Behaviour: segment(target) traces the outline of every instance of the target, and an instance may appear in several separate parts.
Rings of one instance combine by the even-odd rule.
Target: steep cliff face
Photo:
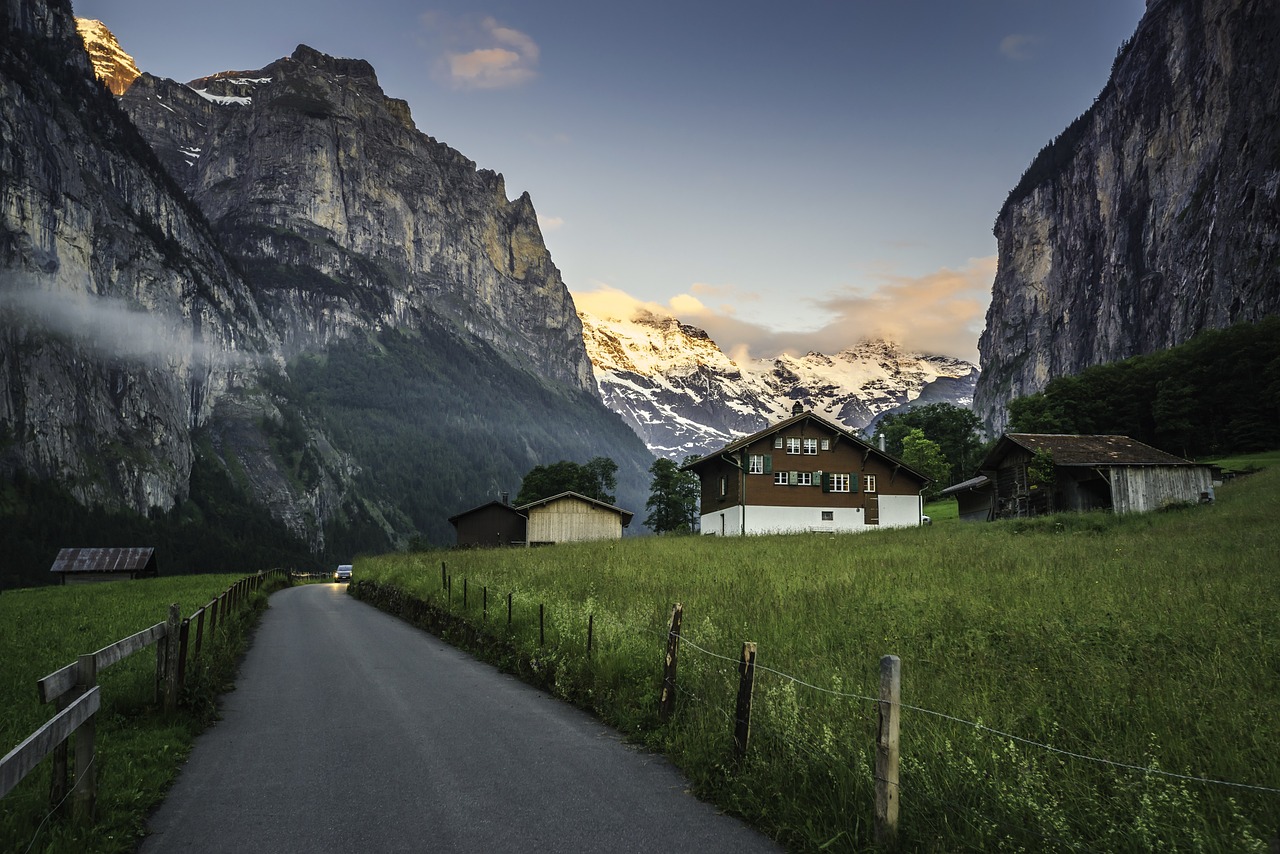
[[[1270,0],[1154,0],[1131,41],[1121,48],[1110,80],[1092,108],[1037,157],[1000,212],[995,227],[1000,262],[980,349],[982,374],[975,393],[975,409],[992,430],[1004,429],[1007,400],[1040,390],[1051,379],[1095,365],[1168,348],[1201,332],[1280,312],[1280,85],[1280,6]]]
[[[124,51],[113,34],[101,21],[77,18],[75,21],[77,30],[83,41],[96,76],[115,95],[122,95],[140,74],[133,57]]]
[[[413,327],[428,312],[483,340],[521,366],[533,366],[548,380],[591,392],[595,389],[572,300],[547,252],[528,193],[509,201],[503,179],[415,129],[406,103],[385,96],[370,65],[363,60],[337,59],[301,45],[292,55],[253,72],[225,72],[184,85],[143,74],[120,101],[169,169],[209,218],[228,249],[237,256],[290,357],[369,330]]]
[[[169,508],[186,495],[192,462],[191,430],[207,422],[218,397],[244,384],[261,358],[279,348],[244,283],[234,272],[198,211],[184,199],[110,95],[95,82],[67,4],[9,0],[5,6],[4,38],[0,48],[0,126],[5,144],[0,148],[0,426],[0,467],[63,481],[81,501],[136,509]]]
[[[795,401],[853,430],[864,429],[886,414],[914,405],[936,402],[970,406],[977,369],[959,359],[908,353],[888,341],[866,341],[830,356],[819,353],[742,361],[731,360],[704,331],[674,319],[642,313],[629,319],[601,318],[580,312],[587,346],[604,401],[636,432],[652,452],[678,461],[690,454],[704,454],[789,416]]]

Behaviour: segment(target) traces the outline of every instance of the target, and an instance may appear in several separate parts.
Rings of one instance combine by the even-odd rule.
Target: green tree
[[[902,439],[903,448],[900,459],[916,470],[930,478],[932,482],[925,491],[926,498],[936,497],[937,493],[948,485],[946,481],[951,470],[951,466],[937,443],[927,438],[921,429],[913,428]]]
[[[948,471],[938,481],[938,489],[972,477],[980,461],[983,448],[981,422],[977,415],[971,410],[948,403],[934,403],[886,416],[878,423],[873,439],[884,435],[887,452],[904,459],[904,437],[914,430],[920,430],[926,438],[935,443],[949,462]]]
[[[615,503],[615,498],[617,463],[609,458],[597,456],[584,465],[562,460],[551,464],[535,466],[524,477],[515,502],[518,506],[570,491],[610,504]]]
[[[682,472],[677,464],[669,459],[659,458],[648,469],[652,477],[651,492],[645,508],[650,511],[644,523],[656,533],[687,533],[692,531],[699,515],[700,482],[697,476],[690,472]]]

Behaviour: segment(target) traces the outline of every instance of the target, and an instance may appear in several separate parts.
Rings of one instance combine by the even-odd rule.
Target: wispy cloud
[[[977,361],[976,343],[982,327],[996,269],[996,256],[970,260],[962,269],[944,268],[926,275],[913,277],[883,273],[876,276],[872,288],[849,288],[813,303],[830,319],[822,326],[810,331],[782,330],[741,318],[731,305],[710,306],[699,297],[727,295],[724,286],[696,286],[663,304],[642,301],[607,285],[598,285],[594,291],[573,295],[578,308],[598,316],[631,319],[638,311],[677,317],[683,322],[703,328],[722,349],[735,358],[776,356],[784,352],[796,354],[814,351],[832,354],[869,339],[886,338],[914,351],[955,356]]]
[[[421,18],[424,25],[449,41],[465,45],[464,49],[447,51],[438,73],[455,89],[497,89],[518,86],[536,77],[541,50],[534,39],[519,30],[502,25],[492,17],[483,18],[477,26],[454,23],[437,13],[426,13]]]
[[[559,230],[564,224],[564,218],[556,216],[545,216],[540,214],[536,217],[540,228],[543,233],[553,232]]]
[[[1005,36],[1001,41],[999,47],[1000,53],[1007,58],[1016,61],[1026,61],[1034,58],[1034,48],[1041,41],[1040,37],[1029,34],[1020,34],[1016,33]]]

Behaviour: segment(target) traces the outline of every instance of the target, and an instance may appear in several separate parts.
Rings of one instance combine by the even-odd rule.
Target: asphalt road
[[[233,691],[224,698],[223,719],[201,736],[163,806],[152,816],[141,852],[489,852],[614,851],[747,852],[778,850],[769,840],[685,793],[685,780],[665,760],[624,745],[615,733],[588,716],[347,595],[345,586],[322,584],[285,589],[272,596]]]

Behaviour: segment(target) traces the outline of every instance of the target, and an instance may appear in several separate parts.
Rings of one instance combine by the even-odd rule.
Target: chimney
[[[509,505],[509,492],[500,492],[500,498],[502,505]]]
[[[797,416],[803,413],[804,410],[801,402],[797,400],[793,405],[791,412],[792,412],[792,416]]]

